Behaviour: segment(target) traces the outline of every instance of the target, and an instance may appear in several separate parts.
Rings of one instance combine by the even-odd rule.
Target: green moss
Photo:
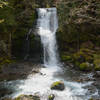
[[[54,94],[52,94],[48,96],[48,100],[54,100],[55,97]]]
[[[96,71],[100,71],[100,59],[95,59],[94,62],[94,67]]]
[[[85,61],[88,62],[93,62],[93,52],[89,49],[87,49],[83,48],[85,49],[80,49],[78,52],[73,55],[74,60],[79,61],[81,63]]]
[[[16,98],[14,99],[16,100],[20,100],[22,96],[23,97],[25,95],[21,95]]]
[[[3,65],[8,64],[15,62],[15,61],[10,59],[7,57],[0,57],[0,71],[2,69]]]
[[[100,54],[93,54],[94,59],[100,59]]]
[[[80,62],[76,61],[74,63],[75,66],[79,67],[80,66]]]
[[[60,91],[64,90],[65,87],[63,82],[61,81],[57,81],[55,82],[51,85],[51,89],[58,90],[62,90]]]
[[[56,81],[58,82],[54,82],[51,87],[61,84],[63,83],[60,81]]]
[[[89,63],[85,62],[83,63],[81,63],[79,67],[81,69],[79,70],[86,71],[90,71],[92,68]]]
[[[100,71],[100,66],[95,66],[95,70],[97,71]]]
[[[61,58],[63,61],[70,61],[71,62],[73,60],[71,56],[62,55]]]
[[[95,100],[92,98],[88,99],[91,100]]]
[[[25,100],[23,99],[28,100],[40,100],[40,97],[36,95],[23,95],[23,94],[14,99],[17,100]]]

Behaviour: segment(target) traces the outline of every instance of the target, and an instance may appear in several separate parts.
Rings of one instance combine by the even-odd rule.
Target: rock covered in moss
[[[88,99],[91,100],[95,100],[92,98]]]
[[[21,95],[18,97],[14,99],[16,100],[40,100],[40,97],[37,95]]]
[[[100,59],[95,59],[94,62],[94,67],[96,71],[100,71]]]
[[[55,96],[54,94],[50,94],[48,97],[48,100],[54,100]]]
[[[62,55],[61,58],[64,62],[65,61],[72,62],[73,60],[71,56],[67,55]]]
[[[73,55],[74,62],[75,61],[77,61],[81,63],[86,62],[91,62],[89,63],[93,62],[93,51],[89,49],[83,48],[85,49],[80,49],[78,52]]]
[[[63,82],[61,81],[57,81],[55,82],[51,85],[51,89],[54,90],[61,90],[61,91],[65,89],[65,86]]]
[[[88,71],[92,70],[92,68],[91,64],[87,63],[89,62],[83,62],[85,63],[81,63],[79,67],[80,69],[80,70],[84,71]]]

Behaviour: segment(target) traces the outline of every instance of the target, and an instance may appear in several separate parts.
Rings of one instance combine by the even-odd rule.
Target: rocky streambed
[[[100,100],[100,84],[99,86],[100,80],[100,73],[99,71],[95,73],[84,72],[74,70],[73,68],[65,65],[60,69],[58,68],[47,68],[40,64],[35,64],[31,62],[25,62],[21,61],[21,62],[14,63],[7,66],[4,66],[1,73],[0,74],[0,96],[1,100],[62,100],[67,100],[64,98],[67,98],[69,100]]]

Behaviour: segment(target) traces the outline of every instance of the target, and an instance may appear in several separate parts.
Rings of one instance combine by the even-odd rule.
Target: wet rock
[[[14,100],[10,98],[3,98],[5,99],[1,99],[4,100]]]
[[[92,83],[93,86],[99,86],[99,83],[97,82]]]
[[[39,73],[39,69],[34,69],[33,68],[32,73]]]
[[[10,64],[7,66],[4,65],[2,69],[2,73],[0,73],[0,81],[6,80],[10,80],[8,81],[12,80],[23,79],[27,78],[27,75],[31,74],[35,75],[34,74],[40,73],[40,71],[39,71],[41,66],[37,64],[35,64],[32,62],[26,62],[20,61],[22,62],[17,62]]]
[[[96,74],[95,72],[94,77],[100,77],[100,71],[96,71]]]
[[[54,100],[55,96],[54,94],[50,94],[48,97],[48,100]]]
[[[93,100],[93,98],[91,98],[88,100]]]
[[[14,99],[16,100],[40,100],[40,97],[37,95],[21,95],[18,97]]]
[[[8,95],[12,93],[12,91],[5,88],[1,88],[0,91],[0,97],[5,97],[3,96]]]
[[[65,89],[65,86],[63,82],[61,81],[56,81],[58,82],[54,82],[51,86],[51,89],[54,90],[61,90],[61,91]]]

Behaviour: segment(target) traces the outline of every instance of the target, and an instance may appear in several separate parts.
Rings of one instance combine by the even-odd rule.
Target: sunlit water
[[[38,14],[37,26],[38,30],[38,36],[39,34],[41,38],[41,42],[43,46],[44,52],[44,68],[41,68],[40,73],[33,75],[32,74],[28,76],[26,80],[19,80],[13,81],[6,83],[6,87],[7,86],[10,88],[14,88],[15,90],[15,92],[11,95],[9,95],[13,98],[14,98],[22,94],[28,94],[26,95],[34,94],[38,94],[41,98],[41,100],[47,100],[49,94],[53,94],[55,95],[55,99],[53,100],[88,100],[89,96],[86,95],[88,90],[83,88],[84,87],[91,84],[91,82],[89,83],[83,83],[85,84],[69,81],[65,80],[63,77],[57,77],[57,75],[59,76],[59,73],[63,73],[63,71],[60,66],[57,50],[56,35],[56,31],[58,27],[57,11],[56,8],[39,8],[38,10],[37,8]],[[50,88],[51,84],[56,81],[60,81],[59,80],[63,81],[65,85],[65,87],[64,91],[60,91],[52,90]],[[64,76],[68,77],[67,75]]]

